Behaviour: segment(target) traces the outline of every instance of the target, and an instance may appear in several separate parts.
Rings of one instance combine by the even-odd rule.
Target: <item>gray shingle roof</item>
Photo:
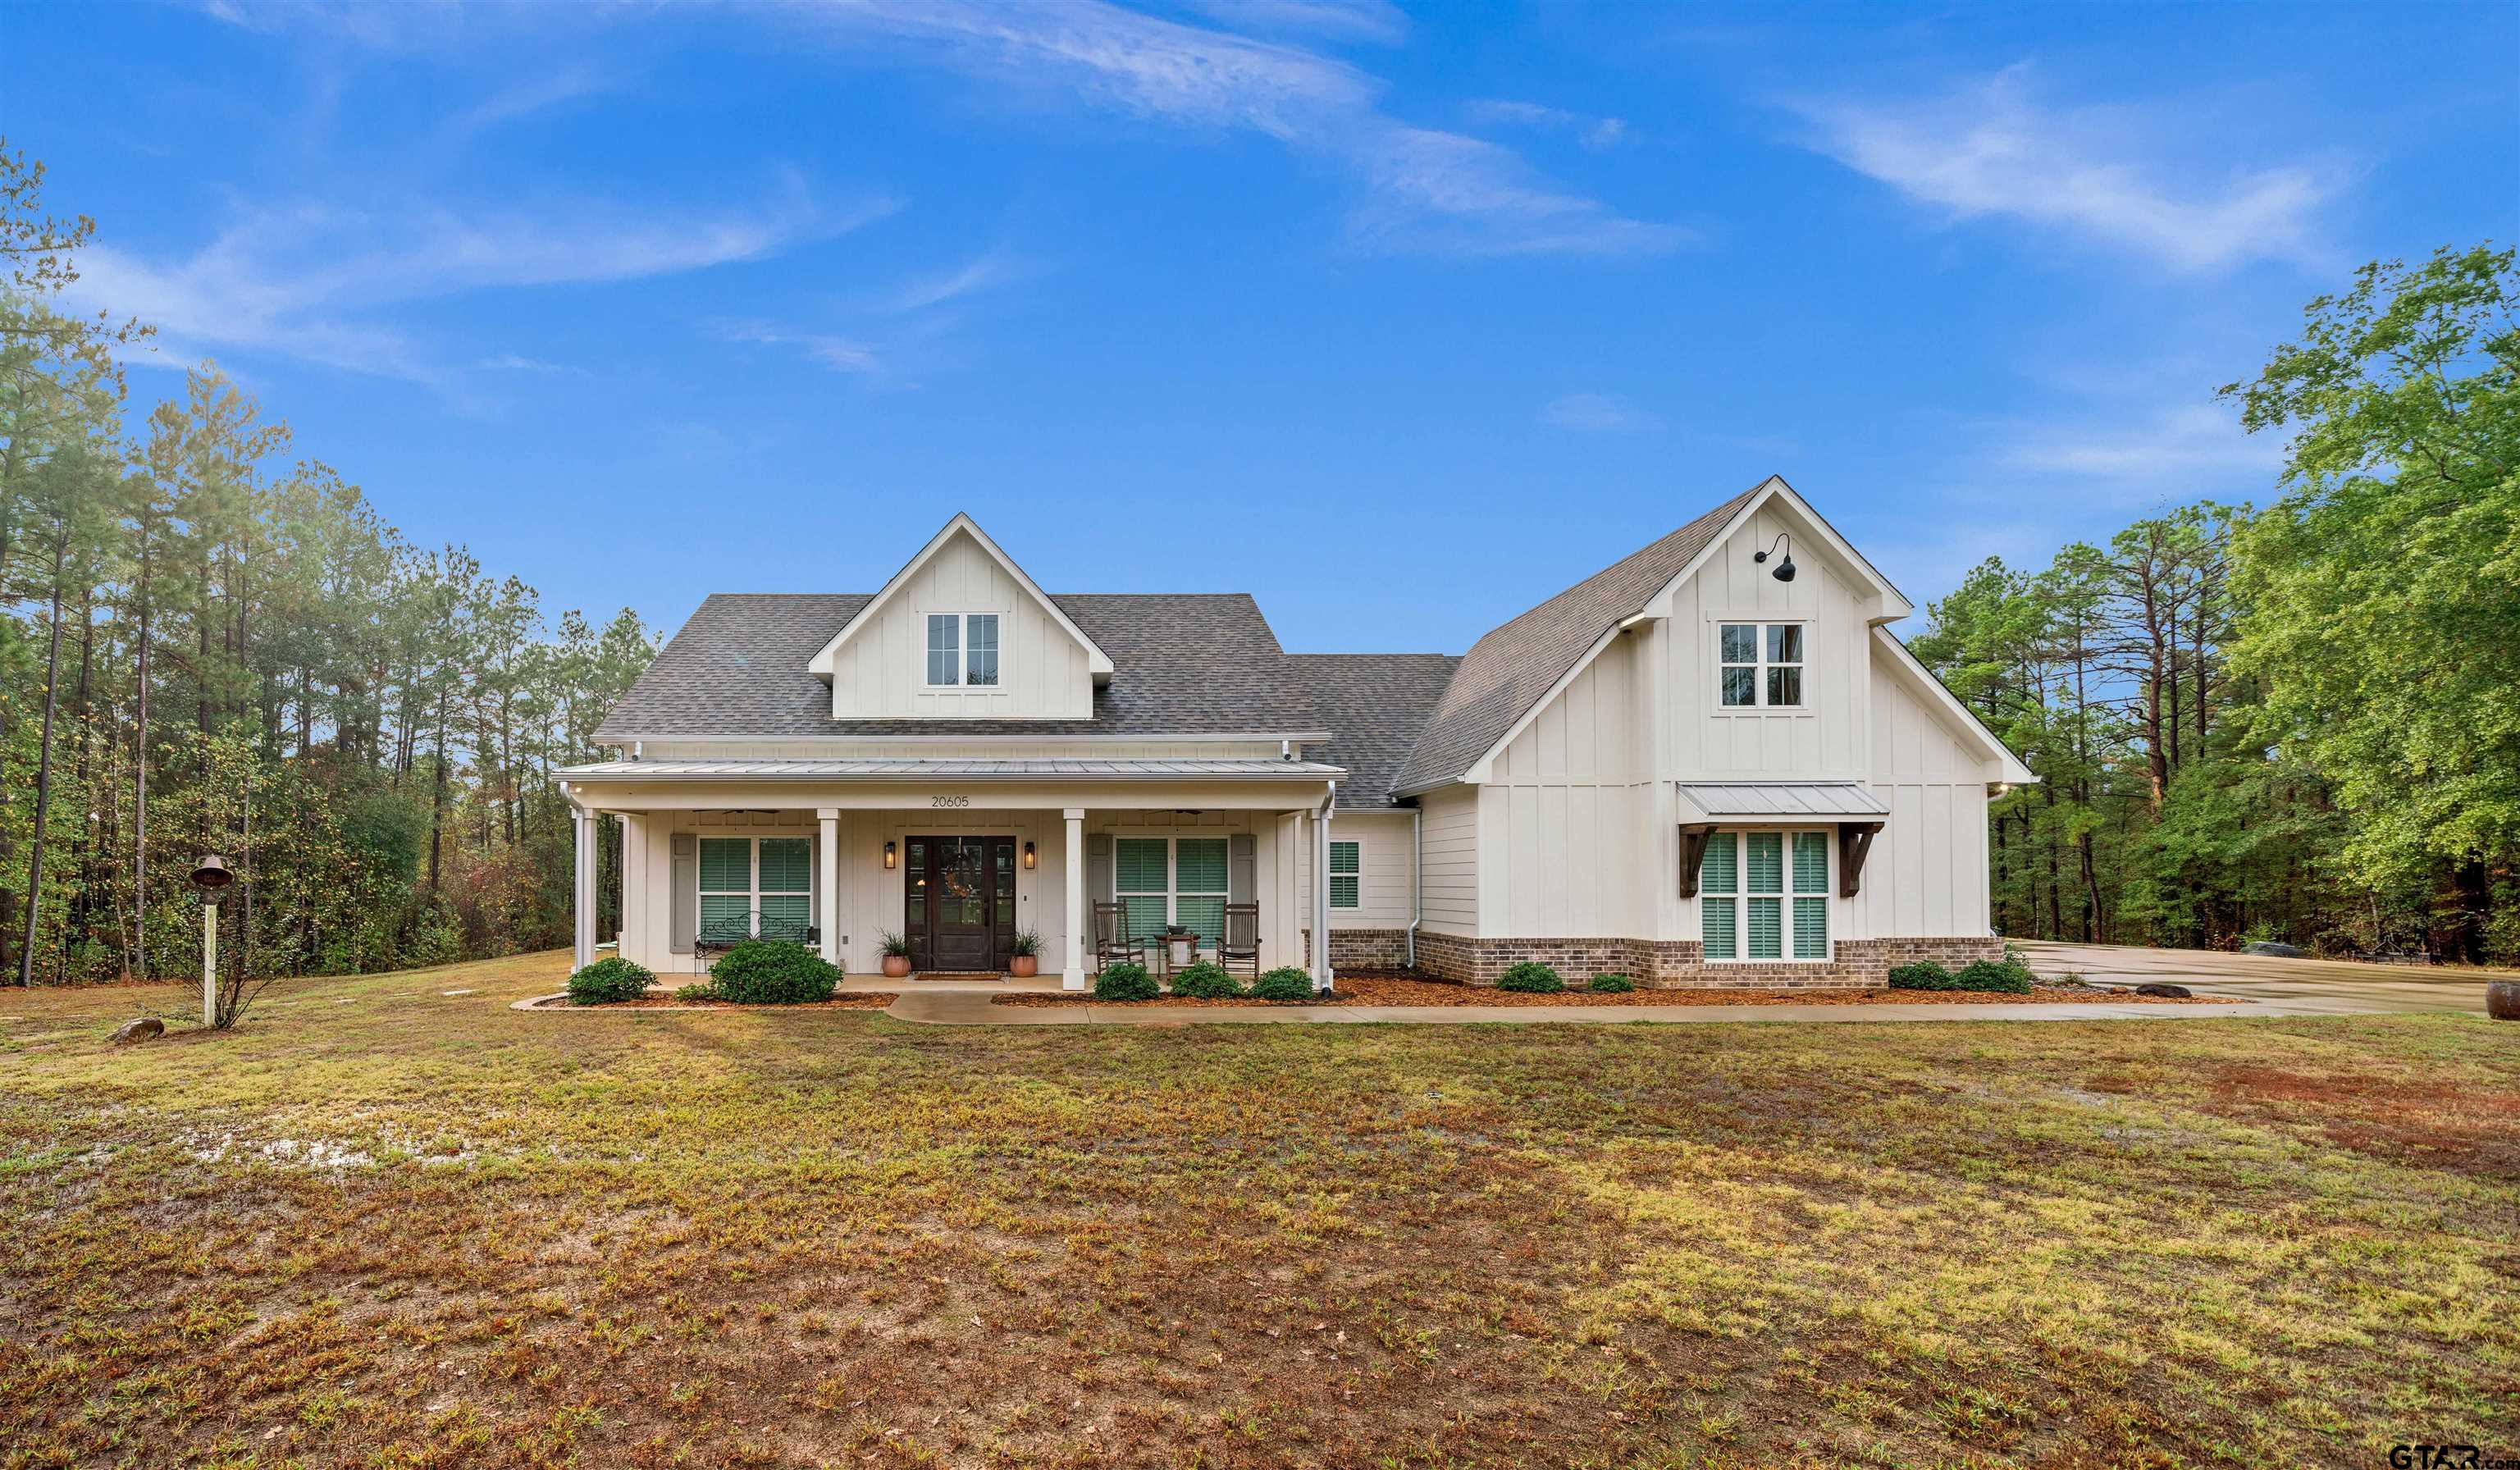
[[[600,725],[595,738],[613,745],[644,738],[778,738],[802,736],[1008,735],[1004,721],[833,720],[829,688],[806,670],[810,660],[871,599],[867,594],[720,595],[707,599]],[[1027,721],[1012,730],[1027,735],[1295,733],[1322,729],[1306,692],[1256,603],[1247,594],[1159,594],[1151,595],[1055,595],[1053,601],[1112,658],[1116,670],[1107,685],[1096,691],[1091,721]]]
[[[1758,491],[1755,486],[1483,636],[1466,654],[1393,784],[1398,791],[1421,790],[1457,778],[1484,755],[1570,671],[1607,631],[1643,608],[1645,602],[1700,553]]]
[[[1306,756],[1348,769],[1338,790],[1338,807],[1388,807],[1392,782],[1462,658],[1449,654],[1295,654],[1286,656],[1311,695],[1314,709],[1334,739],[1327,748],[1308,748]]]

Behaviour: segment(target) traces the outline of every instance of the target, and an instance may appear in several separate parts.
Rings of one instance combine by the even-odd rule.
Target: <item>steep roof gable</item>
[[[1422,791],[1458,779],[1506,741],[1633,616],[1667,609],[1667,598],[1734,528],[1771,502],[1782,502],[1826,556],[1873,592],[1877,616],[1892,619],[1913,610],[1906,599],[1780,477],[1774,475],[1490,632],[1466,655],[1393,785],[1399,795]]]
[[[959,533],[968,537],[999,565],[1022,592],[1034,600],[1052,620],[1086,650],[1089,671],[1098,684],[1108,680],[1114,670],[1110,657],[967,513],[959,512],[888,580],[810,660],[806,671],[825,682],[832,678],[837,650],[860,629],[875,625],[877,613],[914,580],[918,572],[943,551]]]

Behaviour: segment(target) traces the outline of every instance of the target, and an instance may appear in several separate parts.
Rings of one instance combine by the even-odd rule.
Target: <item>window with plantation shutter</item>
[[[765,927],[776,923],[786,935],[799,933],[810,920],[811,901],[811,840],[803,837],[758,839],[758,910]]]
[[[1329,844],[1329,902],[1332,909],[1355,909],[1360,907],[1361,893],[1361,843],[1353,841],[1334,841]]]
[[[719,935],[746,922],[751,909],[751,840],[747,838],[702,837],[699,843],[699,920],[702,934]]]
[[[1131,936],[1144,937],[1159,933],[1169,920],[1169,840],[1162,838],[1118,837],[1114,845],[1114,890],[1116,899],[1124,905]]]
[[[1227,839],[1221,837],[1207,838],[1181,838],[1176,841],[1175,913],[1173,921],[1198,935],[1204,944],[1212,946],[1221,933],[1228,884]]]
[[[1824,960],[1828,958],[1830,836],[1825,831],[1717,831],[1707,838],[1698,885],[1704,957],[1711,960]]]
[[[757,933],[752,916],[757,913],[763,925],[775,925],[784,935],[800,936],[812,920],[812,839],[804,837],[707,837],[698,839],[698,924],[703,935],[721,939],[731,932]]]
[[[1703,857],[1699,888],[1704,953],[1707,959],[1731,959],[1738,957],[1737,935],[1739,872],[1737,857],[1738,837],[1736,833],[1720,831],[1710,835]]]

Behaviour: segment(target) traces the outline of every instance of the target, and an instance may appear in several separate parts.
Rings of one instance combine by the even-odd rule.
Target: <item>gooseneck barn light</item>
[[[1754,554],[1754,563],[1765,563],[1780,542],[1786,549],[1780,564],[1770,573],[1777,581],[1789,583],[1795,579],[1796,568],[1791,557],[1789,532],[1780,532],[1769,549]]]

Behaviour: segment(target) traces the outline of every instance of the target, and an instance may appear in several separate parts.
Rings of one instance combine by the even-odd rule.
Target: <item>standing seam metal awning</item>
[[[569,767],[555,774],[566,780],[610,781],[668,780],[884,780],[952,781],[1052,780],[1249,780],[1326,781],[1345,777],[1345,768],[1323,763],[1263,758],[1184,758],[1098,759],[1094,758],[968,759],[866,758],[806,760],[657,759],[608,761]]]
[[[1684,803],[1683,820],[1780,820],[1877,821],[1890,815],[1889,805],[1855,781],[1688,782],[1675,782]],[[1694,819],[1686,807],[1695,807]]]

